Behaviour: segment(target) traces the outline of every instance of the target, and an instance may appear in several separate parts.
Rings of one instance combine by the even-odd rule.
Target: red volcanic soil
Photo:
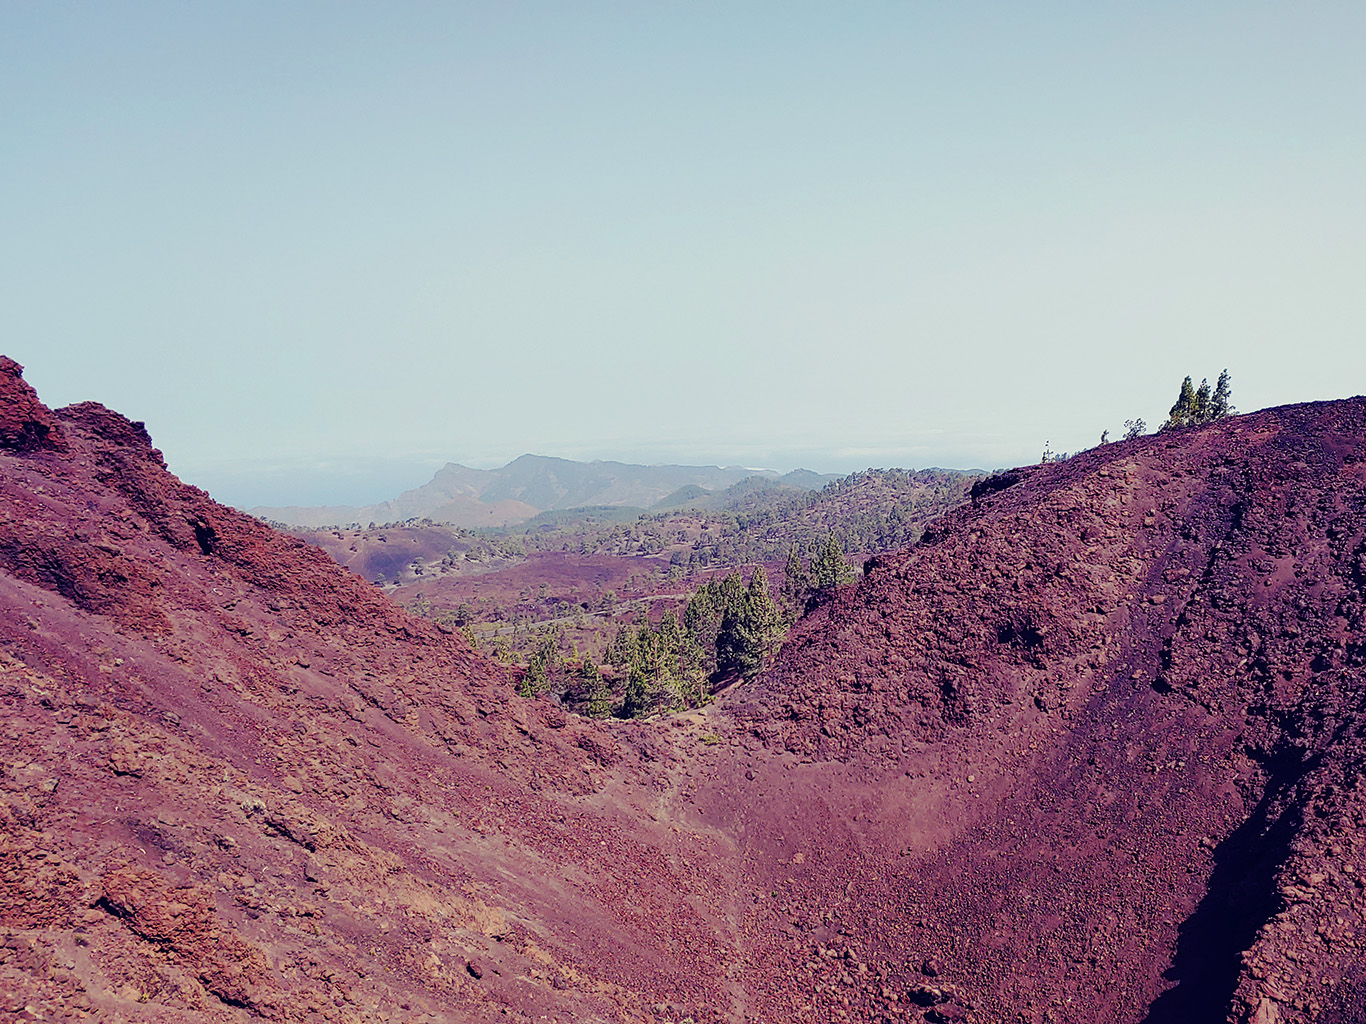
[[[363,530],[345,529],[308,531],[295,534],[300,538],[323,549],[337,562],[370,582],[393,580],[407,573],[414,562],[440,564],[442,560],[467,551],[469,545],[457,538],[449,528],[434,526],[410,526],[387,529]]]
[[[419,596],[427,598],[435,609],[453,609],[464,603],[482,600],[509,611],[522,612],[537,618],[552,614],[558,602],[598,608],[609,591],[621,598],[685,594],[697,588],[700,577],[670,580],[668,560],[644,556],[583,555],[554,552],[532,552],[515,565],[475,575],[420,578],[394,590],[395,599],[407,604]]]
[[[518,594],[527,589],[535,591],[544,583],[548,593],[567,599],[614,590],[623,592],[651,577],[666,575],[670,568],[668,560],[647,556],[582,555],[557,552],[532,552],[516,565],[473,576],[417,581],[411,587],[433,596],[440,594],[451,600],[464,599],[486,593],[492,588],[500,595]],[[686,588],[681,583],[672,589],[681,591]]]
[[[913,991],[943,1019],[1056,1021],[1352,1021],[1363,1019],[1365,804],[1361,787],[1366,608],[1366,399],[1280,408],[1203,428],[1104,446],[1059,464],[1015,471],[979,485],[973,506],[948,515],[914,550],[873,561],[862,584],[800,623],[771,673],[727,701],[726,716],[764,740],[756,761],[783,752],[796,760],[791,770],[755,769],[763,810],[721,788],[698,794],[716,828],[746,832],[776,886],[796,895],[794,921],[820,944],[814,911],[837,912],[851,948],[898,992]],[[842,996],[849,962],[792,952],[791,975]]]
[[[447,1021],[1361,1021],[1366,1000],[1362,689],[1366,626],[1366,399],[1283,408],[1114,445],[986,481],[912,550],[873,560],[865,578],[804,618],[769,672],[692,714],[637,723],[581,721],[544,700],[520,700],[503,671],[433,624],[409,616],[315,549],[222,506],[170,475],[141,427],[93,403],[49,412],[7,363],[0,371],[0,1009],[5,1019]]]
[[[307,531],[297,536],[325,551],[337,562],[373,583],[402,580],[385,591],[392,600],[406,607],[424,599],[435,614],[453,612],[463,604],[470,604],[475,621],[491,621],[495,614],[507,619],[523,617],[538,621],[562,615],[564,604],[595,611],[603,608],[609,591],[622,599],[684,596],[722,568],[691,572],[685,577],[673,577],[668,559],[651,556],[533,552],[515,558],[494,556],[475,563],[463,561],[462,553],[470,546],[441,526],[400,526],[367,530]]]
[[[657,731],[577,721],[544,702],[521,701],[500,669],[433,624],[409,616],[317,550],[220,505],[170,475],[141,427],[93,403],[57,411],[43,443],[0,451],[0,704],[4,709],[0,795],[0,1013],[52,1019],[65,1010],[99,1020],[430,1020],[651,1019],[653,1004],[676,1003],[700,1022],[726,1006],[731,938],[726,882],[703,873],[720,839],[679,829],[670,812],[672,747],[698,728],[679,723]],[[16,403],[33,395],[16,375],[0,399]]]

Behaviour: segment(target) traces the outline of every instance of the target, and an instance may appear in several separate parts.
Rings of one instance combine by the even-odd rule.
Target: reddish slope
[[[837,908],[858,952],[901,987],[921,983],[938,1019],[1130,1021],[1361,1020],[1366,802],[1360,789],[1366,646],[1366,400],[1275,409],[1200,430],[1105,446],[1061,464],[1020,471],[945,520],[917,549],[872,563],[864,583],[803,623],[768,677],[733,701],[733,716],[774,750],[792,753],[792,778],[845,779],[825,808],[798,801],[779,838],[770,814],[714,794],[715,820],[754,829],[774,877],[795,876],[803,912]],[[852,848],[855,865],[812,862],[811,848]],[[817,956],[815,971],[793,965],[823,982],[833,974]],[[915,970],[926,960],[940,965],[931,977]]]
[[[720,884],[677,856],[681,847],[704,859],[709,839],[681,838],[661,812],[657,823],[634,805],[658,802],[668,783],[625,744],[641,730],[570,721],[550,705],[516,699],[502,671],[432,624],[410,618],[317,550],[219,505],[172,478],[140,426],[91,403],[49,414],[13,370],[3,376],[0,470],[0,757],[0,927],[12,954],[0,953],[0,1015],[72,1008],[99,1019],[154,1020],[420,1020],[647,1019],[653,1002],[722,1006],[726,932]],[[668,748],[646,738],[637,743],[653,758]]]

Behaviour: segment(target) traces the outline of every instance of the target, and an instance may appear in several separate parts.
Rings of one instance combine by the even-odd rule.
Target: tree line
[[[1236,411],[1230,403],[1231,385],[1229,371],[1225,368],[1219,375],[1215,386],[1212,390],[1206,377],[1198,388],[1194,387],[1190,375],[1184,378],[1176,401],[1170,411],[1168,419],[1161,429],[1169,429],[1201,425],[1230,415]]]

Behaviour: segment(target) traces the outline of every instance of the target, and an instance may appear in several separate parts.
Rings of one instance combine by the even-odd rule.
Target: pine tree
[[[835,587],[853,580],[856,574],[852,567],[845,561],[841,547],[832,532],[811,562],[811,582],[814,589],[825,589]]]
[[[1190,376],[1186,376],[1183,381],[1177,401],[1170,410],[1166,427],[1175,427],[1191,425],[1195,410],[1195,393]]]
[[[522,697],[535,697],[548,691],[551,687],[552,674],[561,660],[559,646],[560,635],[547,631],[542,637],[536,649],[528,660],[528,665],[519,685],[518,692]]]
[[[587,706],[586,711],[589,716],[601,718],[611,716],[612,710],[611,691],[600,670],[586,655],[582,661],[579,671],[582,689],[587,694]]]
[[[748,675],[752,673],[762,660],[755,652],[756,646],[750,632],[750,625],[740,607],[727,608],[723,614],[716,641],[716,662],[718,675],[723,676],[734,674]]]
[[[655,675],[655,668],[657,660],[657,639],[646,623],[636,630],[631,660],[627,666],[627,674],[622,706],[618,712],[621,718],[641,717],[653,710],[657,689]]]
[[[607,650],[606,655],[607,662],[615,667],[622,668],[629,666],[636,657],[637,649],[635,629],[623,624],[618,630]]]
[[[685,626],[705,651],[716,649],[717,636],[727,613],[734,613],[743,602],[746,586],[740,571],[734,571],[721,580],[711,579],[699,589],[685,611]]]
[[[1229,403],[1231,392],[1229,371],[1225,368],[1219,375],[1209,408],[1210,418],[1215,419],[1226,417],[1235,411]]]
[[[710,675],[708,655],[686,629],[678,628],[677,680],[676,689],[678,705],[688,708],[698,707],[708,702],[711,698],[709,683]]]
[[[784,615],[788,622],[793,622],[798,618],[806,603],[811,587],[810,575],[803,563],[796,545],[791,545],[788,551],[787,560],[784,571],[784,579],[780,592],[780,599]]]
[[[1194,404],[1194,422],[1203,423],[1212,418],[1209,414],[1211,402],[1211,388],[1206,377],[1196,392]]]
[[[695,592],[684,611],[684,626],[702,654],[704,671],[710,676],[716,669],[715,656],[716,640],[720,627],[722,615],[719,599],[719,588],[715,580],[706,583]]]
[[[755,567],[746,591],[745,604],[753,639],[756,644],[761,660],[775,652],[784,632],[781,614],[771,595],[764,569]]]

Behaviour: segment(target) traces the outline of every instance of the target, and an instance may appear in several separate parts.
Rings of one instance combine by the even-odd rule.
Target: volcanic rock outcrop
[[[27,452],[44,447],[61,448],[61,439],[50,411],[41,403],[32,387],[22,379],[23,367],[8,357],[0,356],[0,450]]]
[[[509,674],[433,624],[410,617],[318,552],[176,481],[140,426],[93,403],[47,411],[7,361],[0,369],[0,1008],[6,1019],[445,1021],[1357,1021],[1366,1013],[1366,808],[1360,786],[1366,646],[1366,399],[1288,407],[1112,445],[994,480],[907,551],[870,562],[865,578],[808,613],[768,672],[699,712],[641,723],[578,720],[547,701],[515,698]]]

